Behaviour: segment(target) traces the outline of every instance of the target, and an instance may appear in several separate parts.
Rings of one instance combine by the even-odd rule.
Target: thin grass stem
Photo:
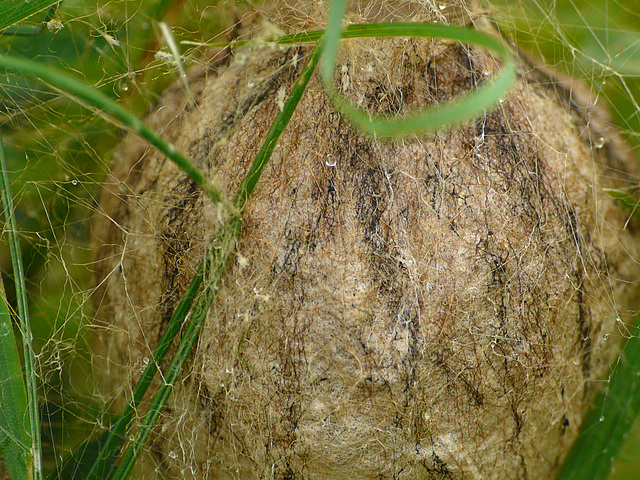
[[[30,466],[31,429],[25,419],[29,419],[27,400],[21,365],[13,329],[9,305],[7,300],[1,274],[0,277],[0,397],[2,404],[0,411],[0,455],[4,457],[6,468],[13,479],[29,478]]]
[[[323,82],[338,110],[365,132],[378,137],[394,138],[433,131],[470,119],[497,104],[507,93],[515,81],[515,64],[511,55],[503,43],[479,31],[447,25],[420,23],[400,23],[358,24],[349,25],[342,31],[341,14],[344,9],[344,0],[332,3],[327,32],[327,49],[321,66]],[[333,73],[338,45],[341,39],[374,38],[386,37],[421,37],[449,39],[485,48],[499,55],[504,60],[499,73],[469,94],[453,100],[449,103],[402,116],[390,116],[373,115],[365,110],[355,107],[333,87]],[[318,30],[272,38],[265,41],[280,44],[298,44],[318,41],[324,31]],[[231,45],[227,42],[212,45],[221,47]],[[233,44],[238,46],[251,42],[244,41]]]
[[[14,209],[3,146],[0,138],[0,194],[2,199],[5,221],[5,229],[8,233],[17,300],[18,317],[22,339],[28,417],[26,427],[29,432],[30,449],[28,457],[28,468],[34,480],[42,480],[42,460],[38,394],[36,381],[37,375],[35,367],[35,355],[32,343],[32,332],[29,314],[25,281],[25,274],[22,262],[22,256],[14,213]]]
[[[176,308],[160,340],[153,353],[152,358],[135,387],[132,398],[127,404],[111,428],[108,437],[98,454],[90,471],[87,476],[87,480],[95,480],[106,478],[115,467],[113,463],[116,451],[121,444],[126,434],[129,425],[148,389],[174,340],[184,323],[202,283],[203,277],[203,265],[201,265],[188,288],[184,296]]]

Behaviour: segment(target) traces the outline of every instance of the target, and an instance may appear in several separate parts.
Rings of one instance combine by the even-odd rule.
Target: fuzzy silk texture
[[[607,127],[602,112],[576,100],[570,87],[521,59],[516,86],[495,109],[470,122],[442,132],[380,143],[358,132],[338,114],[314,76],[245,210],[238,245],[191,359],[136,470],[135,478],[286,479],[549,479],[559,470],[619,343],[621,322],[629,322],[638,284],[636,223],[602,191],[604,187],[627,188],[635,172],[620,140]],[[97,356],[106,397],[121,409],[220,223],[218,210],[174,164],[129,134],[117,151],[93,230],[99,283]],[[187,76],[197,106],[186,106],[182,83],[169,89],[145,121],[171,141],[232,198],[306,60],[309,48],[259,44],[239,50],[227,65],[196,66]],[[484,82],[499,65],[485,52],[444,40],[404,39],[349,41],[339,53],[335,72],[336,86],[355,103],[374,112],[394,114],[443,102]]]

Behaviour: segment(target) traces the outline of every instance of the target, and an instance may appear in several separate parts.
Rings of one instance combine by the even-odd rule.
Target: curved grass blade
[[[28,27],[25,29],[18,28],[13,30],[4,30],[34,15],[49,8],[45,17],[45,22],[50,18],[60,0],[34,0],[28,1],[0,0],[0,34],[35,34],[42,27],[33,27],[33,31]]]
[[[399,23],[365,23],[361,24],[357,23],[348,25],[342,32],[340,39],[374,38],[379,37],[402,36],[413,36],[414,34],[391,35],[395,27],[388,31],[387,27],[392,26],[397,26],[401,30],[405,29],[402,25],[411,27],[418,26],[421,31],[425,25],[433,25],[425,23]],[[274,43],[284,45],[293,45],[318,42],[324,34],[326,30],[312,30],[283,35],[278,37],[272,37],[261,41],[265,43]],[[237,41],[235,40],[231,42],[220,42],[208,43],[204,42],[182,41],[181,44],[190,45],[221,48],[234,46],[235,47],[245,46],[256,40],[245,40]],[[455,27],[444,25],[438,25],[438,27],[442,27],[445,31]],[[467,29],[457,29],[466,32],[474,31]],[[483,38],[492,40],[492,37],[483,36]],[[414,36],[426,36],[418,34]]]
[[[370,134],[380,137],[396,137],[436,130],[473,117],[496,104],[500,98],[504,97],[515,80],[515,64],[505,46],[499,41],[483,33],[469,29],[437,24],[394,23],[382,24],[373,24],[366,30],[361,26],[360,36],[381,37],[431,37],[447,39],[477,45],[492,51],[503,59],[502,71],[492,80],[479,87],[472,93],[454,101],[415,113],[391,118],[380,115],[373,115],[363,109],[355,107],[334,88],[334,67],[339,41],[342,36],[342,21],[346,0],[333,0],[329,13],[329,22],[326,34],[326,51],[320,68],[323,82],[337,109],[361,129]]]
[[[30,467],[30,460],[31,432],[27,407],[27,400],[21,365],[15,341],[9,308],[5,293],[1,274],[0,277],[0,445],[7,469],[11,478],[16,479],[25,479],[29,477]]]
[[[311,31],[306,31],[269,38],[262,40],[265,43],[274,43],[284,45],[289,45],[309,43],[316,43],[321,39],[326,30],[313,30]],[[256,40],[236,40],[229,42],[197,42],[184,40],[180,44],[212,48],[239,47],[247,45]],[[349,35],[350,28],[356,25],[352,25],[347,28],[343,34],[343,38],[357,38]],[[361,24],[365,26],[370,24]]]
[[[78,98],[131,129],[135,133],[143,138],[168,157],[190,177],[214,203],[222,203],[230,214],[237,215],[237,210],[198,168],[159,135],[148,127],[134,115],[127,111],[104,94],[97,90],[72,77],[57,71],[50,67],[44,67],[34,62],[4,55],[0,55],[0,67],[12,70],[23,74],[32,75],[47,83]]]
[[[616,457],[626,434],[631,428],[640,412],[640,383],[638,379],[640,375],[640,327],[636,327],[634,332],[627,342],[622,353],[618,359],[605,392],[600,393],[591,412],[581,427],[581,432],[570,453],[557,480],[605,480],[610,472],[612,462]]]
[[[164,383],[160,386],[134,441],[127,451],[112,478],[118,480],[125,480],[130,473],[164,407],[183,366],[198,337],[199,332],[204,322],[231,254],[235,247],[236,240],[240,232],[242,224],[241,218],[233,217],[224,223],[205,257],[204,268],[205,287],[194,308],[184,335],[172,362],[164,378]],[[300,77],[295,84],[283,108],[272,125],[249,171],[243,180],[234,199],[234,204],[238,210],[242,209],[256,185],[295,109],[315,69],[322,52],[322,44],[318,44],[314,49]]]
[[[5,222],[5,228],[8,233],[15,283],[19,321],[22,338],[24,361],[24,368],[26,384],[26,407],[27,417],[22,419],[25,427],[29,429],[29,451],[28,458],[26,463],[30,473],[29,478],[36,480],[42,480],[41,457],[41,442],[37,387],[36,382],[35,359],[32,343],[32,333],[29,315],[25,282],[25,275],[22,263],[22,257],[14,214],[14,210],[3,147],[0,138],[0,193],[2,200]]]
[[[446,25],[419,23],[396,23],[356,24],[350,25],[341,32],[341,21],[346,0],[339,0],[332,3],[327,34],[327,46],[324,60],[321,67],[323,82],[338,109],[361,129],[368,133],[381,137],[398,137],[436,130],[474,117],[493,106],[506,95],[515,80],[515,65],[512,57],[501,42],[479,31]],[[479,87],[473,92],[449,103],[408,115],[395,117],[373,116],[365,110],[355,107],[333,87],[333,71],[339,39],[399,37],[418,37],[443,38],[480,46],[492,51],[503,59],[502,69],[494,79]],[[317,42],[325,32],[323,29],[292,34],[265,40],[279,44],[297,44]],[[204,44],[208,46],[229,47],[231,42]],[[233,46],[242,46],[252,41],[233,42]]]

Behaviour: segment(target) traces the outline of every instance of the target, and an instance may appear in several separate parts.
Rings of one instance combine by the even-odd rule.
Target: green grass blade
[[[198,337],[199,332],[204,322],[231,254],[235,247],[236,240],[240,232],[242,223],[240,218],[234,217],[227,220],[220,230],[206,256],[204,266],[205,289],[197,302],[177,351],[160,387],[157,392],[133,443],[127,451],[113,477],[114,480],[125,480],[130,473],[164,407],[181,370]],[[305,90],[322,52],[322,45],[316,45],[300,77],[295,84],[283,108],[272,125],[262,146],[246,176],[240,186],[233,202],[240,211],[252,192],[278,141]]]
[[[265,43],[274,43],[284,45],[296,45],[308,43],[316,43],[321,39],[324,34],[325,30],[315,30],[311,31],[305,31],[292,34],[283,35],[278,37],[271,37],[261,41]],[[239,47],[247,45],[255,41],[256,40],[235,40],[230,42],[204,42],[182,41],[181,44],[186,45],[191,45],[212,48]],[[349,36],[349,29],[355,25],[350,25],[344,32],[343,38],[357,38],[353,36]]]
[[[139,430],[133,443],[126,452],[112,478],[114,480],[123,480],[127,478],[146,443],[152,430],[173,390],[174,385],[198,337],[201,328],[206,318],[209,307],[212,302],[229,259],[235,246],[235,242],[241,227],[241,220],[235,217],[230,219],[221,227],[221,231],[214,242],[214,247],[209,249],[205,265],[205,275],[207,286],[194,307],[190,320],[169,368],[163,377],[163,383],[158,390]]]
[[[18,307],[18,315],[22,337],[28,418],[24,419],[29,430],[30,444],[29,460],[30,478],[37,480],[42,479],[41,461],[42,457],[41,453],[40,426],[35,366],[35,356],[32,344],[32,332],[30,323],[25,282],[25,275],[22,263],[22,257],[14,214],[14,210],[5,157],[1,139],[0,140],[0,194],[2,198],[6,231],[8,232]]]
[[[87,480],[96,480],[107,477],[109,473],[114,467],[113,463],[117,448],[121,445],[130,422],[135,414],[138,406],[142,400],[176,336],[184,322],[201,285],[203,277],[203,266],[201,266],[196,274],[184,296],[175,310],[170,321],[154,351],[152,359],[145,369],[134,390],[132,398],[125,407],[112,427],[107,438],[96,457],[86,477]]]
[[[626,434],[632,426],[640,411],[640,328],[636,328],[633,335],[628,340],[620,357],[616,362],[607,387],[599,396],[591,412],[581,427],[581,432],[566,461],[558,480],[605,480],[610,472],[611,466],[624,440]]]
[[[338,109],[363,131],[381,137],[397,137],[436,130],[471,118],[496,105],[507,93],[515,80],[515,65],[512,57],[501,42],[479,31],[446,25],[417,23],[386,23],[349,25],[343,32],[341,22],[346,0],[339,0],[332,3],[327,31],[326,52],[321,66],[323,82]],[[494,79],[477,88],[474,92],[454,100],[447,104],[429,108],[419,112],[395,117],[373,116],[365,110],[355,107],[333,87],[333,72],[337,50],[340,39],[399,37],[423,37],[448,39],[479,46],[497,53],[503,60],[502,69]],[[280,44],[298,44],[318,41],[324,33],[323,29],[287,35],[266,40]],[[229,43],[216,43],[211,46],[229,46]],[[234,42],[234,45],[239,46],[250,42]]]
[[[268,133],[265,141],[262,145],[249,171],[243,180],[234,199],[234,204],[238,210],[242,210],[247,200],[253,191],[278,142],[280,137],[287,125],[297,106],[297,105],[303,94],[323,51],[323,42],[315,47],[307,64],[301,75],[294,86],[288,99],[281,113],[277,116]]]
[[[3,30],[24,20],[35,14],[45,10],[58,3],[61,0],[33,0],[29,1],[9,0],[0,0],[0,33],[4,33]]]
[[[31,468],[30,464],[31,430],[29,424],[29,415],[27,409],[27,400],[21,365],[15,341],[9,308],[5,293],[1,275],[0,276],[0,445],[8,472],[13,479],[28,479]]]
[[[127,111],[104,94],[97,90],[72,77],[57,71],[50,67],[44,67],[35,62],[0,54],[0,67],[28,75],[32,75],[45,82],[80,99],[90,105],[96,108],[116,121],[121,123],[146,140],[169,158],[188,174],[191,178],[214,203],[222,203],[232,215],[237,215],[236,209],[213,184],[209,181],[207,177],[174,147],[153,131],[134,115]]]
[[[480,46],[496,53],[503,59],[502,71],[491,81],[485,83],[470,94],[448,103],[403,116],[389,118],[381,115],[373,115],[363,109],[355,107],[334,88],[334,69],[337,50],[342,33],[342,18],[345,6],[345,0],[335,0],[331,5],[327,30],[325,53],[321,68],[323,82],[337,109],[361,129],[370,134],[380,137],[396,137],[436,130],[476,116],[497,103],[508,91],[515,79],[515,65],[505,46],[499,41],[485,34],[471,29],[435,24],[396,23],[360,25],[350,33],[370,37],[428,37],[448,39]]]

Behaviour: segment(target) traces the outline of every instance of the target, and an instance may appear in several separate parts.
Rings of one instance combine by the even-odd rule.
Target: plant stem
[[[28,425],[31,443],[30,450],[31,463],[30,468],[34,480],[42,480],[42,465],[41,442],[38,395],[36,382],[37,374],[35,367],[35,355],[32,343],[32,332],[29,314],[25,281],[25,274],[22,263],[22,256],[14,213],[14,209],[7,169],[2,143],[0,138],[0,190],[4,210],[5,222],[5,228],[8,232],[17,300],[18,315],[22,337],[26,391],[28,410]]]

